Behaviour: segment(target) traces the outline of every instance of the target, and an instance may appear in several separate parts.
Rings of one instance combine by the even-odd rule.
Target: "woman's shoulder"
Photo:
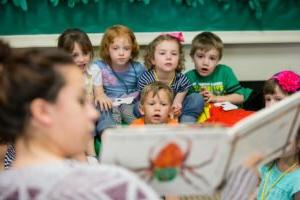
[[[99,199],[104,193],[112,197],[115,193],[113,192],[120,191],[116,193],[123,196],[122,197],[126,196],[127,188],[133,188],[129,185],[135,185],[136,190],[135,196],[139,192],[143,192],[145,196],[150,197],[146,199],[157,198],[156,193],[135,175],[125,169],[116,166],[108,165],[88,165],[75,162],[64,162],[59,164],[30,167],[24,169],[7,171],[0,174],[0,199],[13,195],[13,193],[26,192],[33,190],[39,193],[39,199],[47,199],[55,196],[57,197],[68,194],[73,196],[90,197],[95,197],[91,199]],[[120,195],[118,198],[111,198],[114,199],[122,199]],[[10,188],[9,192],[6,188]]]

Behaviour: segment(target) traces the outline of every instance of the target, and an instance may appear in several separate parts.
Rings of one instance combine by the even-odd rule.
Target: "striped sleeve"
[[[237,84],[232,86],[226,89],[228,90],[227,91],[226,90],[227,94],[231,94],[234,93],[240,89],[242,89],[242,87],[239,83]]]
[[[259,180],[255,173],[251,170],[242,166],[240,166],[230,174],[230,175],[223,191],[221,195],[221,200],[248,200],[249,198],[254,192],[257,186]]]
[[[152,71],[146,71],[139,77],[138,84],[137,86],[139,91],[143,91],[141,90],[147,85],[151,83],[155,82],[155,79],[153,74]]]
[[[179,93],[181,92],[188,91],[191,86],[191,84],[189,80],[186,75],[182,74],[183,73],[178,73],[176,76],[176,80],[174,84],[174,88],[173,89],[175,93]]]
[[[7,148],[7,150],[4,160],[4,167],[5,169],[9,169],[10,168],[12,164],[15,159],[15,155],[16,155],[15,149],[13,145],[9,144]]]

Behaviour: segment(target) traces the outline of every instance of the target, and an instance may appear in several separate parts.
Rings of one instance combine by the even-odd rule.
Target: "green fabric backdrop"
[[[79,3],[73,8],[69,7],[66,1],[61,1],[56,7],[47,0],[30,0],[28,4],[27,12],[9,2],[0,5],[0,18],[1,22],[0,31],[0,35],[37,34],[43,34],[60,33],[65,29],[69,27],[78,27],[87,32],[94,33],[102,32],[108,27],[114,24],[123,24],[128,26],[136,32],[191,31],[204,30],[217,31],[252,30],[300,30],[300,0],[261,0],[262,15],[257,18],[257,12],[250,7],[247,0],[227,0],[229,7],[222,6],[222,1],[216,0],[204,1],[204,4],[194,7],[179,3],[173,0],[151,0],[148,5],[140,1],[131,2],[127,0],[101,0],[97,2],[91,1],[87,4]]]

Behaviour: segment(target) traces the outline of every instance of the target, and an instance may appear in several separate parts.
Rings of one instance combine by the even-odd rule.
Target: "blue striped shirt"
[[[191,84],[187,77],[184,74],[180,73],[176,73],[175,77],[173,81],[170,86],[173,91],[173,92],[175,96],[178,92],[179,93],[189,90],[189,89],[191,86]],[[152,83],[156,81],[155,76],[153,70],[148,70],[150,71],[145,71],[140,77],[138,81],[138,88],[140,91],[147,85]]]

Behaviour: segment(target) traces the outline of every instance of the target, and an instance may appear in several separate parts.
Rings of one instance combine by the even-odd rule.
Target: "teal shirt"
[[[300,169],[295,170],[289,173],[280,180],[270,192],[267,197],[266,200],[292,200],[294,199],[294,195],[298,192],[300,192]],[[260,184],[258,193],[257,198],[257,200],[261,200],[261,197],[266,177],[267,176],[270,165],[264,165],[261,169],[260,167],[261,179],[262,179]],[[270,187],[283,172],[280,171],[276,164],[274,164],[271,169],[271,174],[269,178],[266,190],[268,191]]]
[[[190,88],[189,93],[200,92],[202,87],[206,88],[207,90],[211,92],[215,95],[221,96],[223,95],[234,94],[234,93],[238,94],[243,95],[245,101],[248,99],[252,91],[251,89],[242,87],[239,82],[231,68],[225,65],[221,64],[217,65],[214,71],[208,76],[201,76],[195,69],[187,72],[186,75],[190,81],[192,85]]]

